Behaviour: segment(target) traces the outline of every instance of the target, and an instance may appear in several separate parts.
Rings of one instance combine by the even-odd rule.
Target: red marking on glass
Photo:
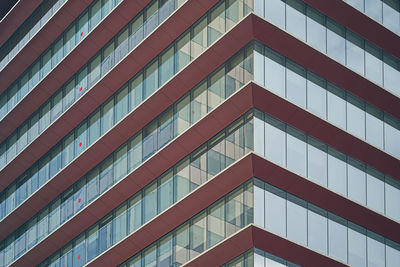
[[[78,201],[79,204],[81,202],[81,198],[79,198]]]
[[[82,87],[80,87],[80,91],[82,91]]]
[[[81,32],[80,36],[82,37],[83,36],[83,32]]]
[[[78,254],[77,259],[80,260],[80,255],[79,256]]]
[[[80,141],[79,146],[82,146],[82,142],[81,143]]]

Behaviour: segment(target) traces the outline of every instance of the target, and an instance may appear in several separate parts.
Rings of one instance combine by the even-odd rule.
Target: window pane
[[[364,73],[364,40],[347,30],[346,35],[346,65],[351,69],[363,75]]]
[[[329,247],[328,245],[329,256],[333,257],[333,258],[343,262],[347,262],[347,232],[346,221],[331,214],[329,214],[328,227],[328,241]]]
[[[327,186],[327,169],[328,171],[327,162],[327,157],[326,146],[317,141],[313,139],[309,138],[309,143],[307,147],[308,148],[307,152],[308,160],[308,175],[309,179],[325,187]]]
[[[124,86],[126,87],[121,90],[120,89],[117,95],[116,94],[115,113],[115,117],[116,115],[115,121],[118,122],[128,113],[128,86]]]
[[[349,254],[349,263],[351,266],[360,267],[366,266],[366,241],[365,230],[358,226],[351,223],[352,224],[349,224],[348,234]]]
[[[304,3],[293,0],[287,0],[286,4],[286,30],[290,33],[294,35],[296,37],[301,40],[306,40],[306,26],[305,7]]]
[[[356,162],[353,160],[349,159],[348,170],[348,197],[353,200],[361,204],[365,205],[366,203],[366,175],[364,171],[364,167],[362,163]]]
[[[327,22],[327,51],[328,55],[337,61],[343,64],[345,64],[345,28],[340,25],[328,19]]]
[[[285,27],[285,2],[284,2],[280,0],[265,0],[265,15],[268,21],[270,21],[275,24],[279,27],[284,29]]]
[[[329,121],[335,125],[343,129],[346,129],[346,106],[345,95],[344,91],[329,83],[328,84],[328,121]]]
[[[359,99],[349,94],[347,96],[347,129],[349,132],[362,139],[365,139],[365,103]]]
[[[288,195],[287,208],[287,237],[292,240],[303,245],[307,245],[307,217],[306,202],[295,197],[291,195]]]
[[[265,194],[265,228],[274,233],[281,236],[286,237],[286,207],[285,192],[273,187],[267,187]]]
[[[173,58],[174,52],[174,47],[170,47],[168,50],[161,55],[160,70],[160,85],[162,85],[172,77],[174,73],[174,56]]]
[[[320,14],[320,13],[313,9],[308,7],[307,10],[307,43],[309,44],[318,50],[325,53],[326,51],[326,33],[325,20],[324,15]]]
[[[301,107],[306,107],[306,74],[305,69],[294,63],[287,61],[287,96],[288,100],[296,104]]]
[[[275,163],[281,166],[286,167],[286,139],[285,126],[283,122],[269,120],[265,125],[265,154],[266,158]]]
[[[314,114],[320,117],[321,118],[326,119],[326,102],[327,94],[325,82],[324,80],[310,73],[307,73],[307,109],[311,111]]]
[[[284,63],[285,65],[285,58],[271,50],[266,48],[265,71],[265,85],[267,89],[282,97],[286,97],[285,90],[286,77]]]
[[[308,206],[308,246],[312,249],[320,252],[327,255],[328,250],[327,246],[328,240],[328,223],[326,211],[319,208],[310,204]]]
[[[305,135],[302,133],[292,129],[293,128],[288,128],[287,141],[287,168],[292,171],[302,176],[306,176],[306,150]]]

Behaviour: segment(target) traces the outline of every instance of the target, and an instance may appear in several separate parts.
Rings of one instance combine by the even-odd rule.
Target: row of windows
[[[58,118],[85,93],[90,88],[103,76],[130,51],[136,46],[157,26],[169,15],[176,9],[175,4],[176,0],[170,0],[164,3],[162,7],[158,9],[157,5],[162,2],[155,1],[136,17],[131,24],[132,27],[127,27],[101,51],[72,78],[61,88],[27,120],[4,142],[0,148],[0,158],[0,166],[4,166],[11,161],[29,144],[34,141],[37,136],[49,127],[49,125]],[[128,48],[128,33],[130,29],[134,32],[130,36],[130,50]],[[160,13],[160,21],[156,23],[153,18],[157,18]]]
[[[349,199],[400,222],[400,182],[389,177],[375,170],[369,166],[354,159],[330,147],[276,119],[257,111],[254,123],[254,150],[264,156],[269,160],[277,164],[286,168],[295,173],[348,198]]]
[[[341,128],[363,140],[383,150],[394,157],[400,158],[400,121],[386,113],[378,109],[359,98],[327,81],[281,55],[269,48],[261,45],[256,45],[254,56],[254,80],[276,94]]]
[[[385,27],[399,35],[400,35],[400,2],[397,0],[342,0],[344,1],[358,10],[364,13],[369,17],[378,22],[384,25]]]
[[[297,38],[312,46],[316,49],[367,78],[398,97],[400,96],[400,61],[361,37],[353,33],[348,29],[342,26],[301,1],[302,0],[255,0],[255,12],[281,28],[286,30]]]
[[[318,252],[355,267],[370,267],[397,266],[400,261],[400,244],[394,242],[388,239],[316,206],[267,183],[257,179],[254,182],[254,223],[273,233],[289,239]]]
[[[72,241],[50,258],[53,265],[68,261],[75,252],[80,253],[80,258],[76,265],[81,266],[85,264],[138,229],[145,223],[149,221],[197,188],[200,185],[213,178],[218,172],[227,167],[240,158],[245,152],[246,148],[244,144],[245,135],[252,136],[252,132],[245,132],[251,122],[245,122],[243,118],[212,139],[182,160],[113,211]],[[230,210],[231,227],[219,232],[220,237],[215,236],[214,243],[237,230],[241,227],[250,222],[250,218],[245,218],[241,215],[242,211],[233,206]],[[244,203],[235,196],[231,200],[237,203]],[[249,195],[247,203],[253,198]],[[240,151],[239,155],[233,152]]]
[[[239,256],[228,262],[222,265],[222,267],[301,267],[298,265],[293,263],[269,253],[262,250],[256,248],[252,248]],[[137,265],[136,267],[141,267],[141,265]],[[124,265],[127,267],[130,265]]]
[[[179,266],[184,264],[220,242],[227,237],[233,234],[245,226],[253,221],[253,186],[251,181],[242,185],[238,188],[213,204],[177,228],[135,255],[120,266]]]
[[[34,36],[63,5],[68,0],[46,0],[37,7],[28,18],[1,47],[0,52],[0,72],[25,45]]]
[[[206,103],[215,104],[221,102],[221,96],[212,92],[215,87],[212,81],[216,76],[225,81],[225,76],[231,79],[242,79],[244,70],[242,66],[244,59],[244,50],[226,64],[235,66],[225,75],[219,77],[220,71],[225,72],[225,67],[221,68],[193,89],[137,134],[75,184],[61,194],[56,199],[4,241],[7,263],[19,257],[27,250],[36,244],[86,206],[125,176],[136,168],[148,158],[203,117],[215,107]],[[221,141],[217,144],[213,141],[213,147],[205,154],[205,148],[200,149],[196,154],[198,167],[202,171],[196,176],[187,174],[189,189],[181,185],[178,191],[179,198],[223,169],[242,156],[252,148],[252,135],[251,131],[245,135],[244,130],[250,131],[253,127],[247,126],[233,133],[233,129],[228,130],[229,136],[228,141]],[[29,188],[29,184],[17,190],[17,194]],[[181,176],[185,175],[184,164],[181,164]]]
[[[47,50],[42,53],[35,62],[31,64],[23,74],[0,96],[0,120],[10,111],[48,74],[54,69],[63,58],[67,55],[87,36],[89,31],[93,30],[111,11],[121,0],[95,0],[69,27],[49,46]]]
[[[200,29],[204,32],[211,32],[212,27],[204,23],[210,15],[220,11],[220,7],[225,5],[225,1],[221,1],[217,6],[201,19],[199,23],[193,26],[168,48],[134,77],[76,128],[71,134],[66,137],[32,167],[5,190],[0,195],[3,199],[0,203],[0,218],[5,216],[37,190],[43,184],[54,176],[63,168],[84,151],[130,112],[146,99],[174,75],[200,54],[197,49],[199,45],[194,41],[198,35],[193,35],[194,29]],[[243,66],[238,66],[244,62],[243,53],[226,68],[229,75],[225,78],[225,67],[211,77],[208,86],[206,80],[202,85],[201,94],[196,96],[204,105],[198,106],[199,111],[190,115],[196,120],[225,99],[225,79],[228,85],[227,95],[231,94],[252,78],[249,63],[245,71]],[[231,2],[236,6],[244,2],[235,0]],[[246,55],[249,60],[252,56]],[[214,21],[210,20],[209,25]]]

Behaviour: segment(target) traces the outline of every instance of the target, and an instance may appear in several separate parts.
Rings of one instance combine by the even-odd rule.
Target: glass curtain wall
[[[43,27],[55,13],[57,13],[67,0],[46,0],[41,3],[32,13],[25,21],[14,33],[0,48],[0,72],[14,57],[36,34]]]
[[[136,168],[164,146],[208,113],[219,103],[241,87],[249,79],[251,54],[252,49],[248,48],[243,50],[190,91],[177,102],[118,149],[85,176],[64,192],[45,208],[0,244],[6,246],[3,251],[9,251],[10,255],[7,259],[16,258],[44,238],[93,201],[100,195]],[[209,153],[209,158],[215,160],[210,163],[208,175],[202,174],[197,180],[198,185],[208,179],[209,175],[214,175],[220,171],[226,164],[230,165],[233,161],[229,159],[221,159],[221,163],[217,163],[220,158],[219,152],[228,149],[233,153],[235,161],[246,153],[252,148],[252,134],[247,134],[245,139],[243,133],[239,132],[239,137],[232,137],[233,139],[238,138],[241,145],[248,148],[244,150],[224,144]],[[217,85],[223,96],[215,94],[214,90]],[[17,244],[21,249],[20,253],[14,252]],[[31,233],[31,239],[27,242],[27,236]],[[246,128],[253,129],[249,125]],[[209,161],[205,160],[202,165]],[[17,240],[22,240],[20,244]],[[50,221],[51,216],[54,220]]]
[[[356,267],[373,266],[391,267],[397,266],[400,259],[400,244],[394,242],[367,229],[312,204],[276,187],[255,178],[254,185],[254,223],[273,233],[286,238],[304,246],[342,262]]]
[[[400,96],[400,61],[396,58],[331,19],[299,0],[255,0],[255,13],[265,18],[270,22],[285,30],[297,38],[342,64],[373,82],[398,97]]]

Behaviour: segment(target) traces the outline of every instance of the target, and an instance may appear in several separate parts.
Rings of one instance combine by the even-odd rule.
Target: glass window
[[[53,103],[52,104],[51,117],[52,121],[56,120],[60,115],[62,112],[62,97],[63,93],[62,90],[59,90],[54,96],[52,100]]]
[[[78,22],[77,40],[77,44],[78,43],[84,38],[85,38],[88,32],[88,12],[85,12],[80,18]]]
[[[286,141],[285,124],[276,120],[273,120],[267,117],[266,116],[265,133],[265,154],[266,158],[275,163],[281,166],[286,167]]]
[[[308,148],[307,152],[308,160],[308,178],[313,181],[325,187],[327,186],[327,172],[328,168],[327,163],[328,162],[327,155],[327,150],[326,145],[323,144],[314,139],[309,138],[307,148]]]
[[[351,33],[348,29],[346,32],[346,65],[353,70],[363,75],[364,75],[364,40],[360,37],[355,34]]]
[[[64,49],[65,47],[64,55],[67,55],[75,46],[75,24],[74,24],[66,31],[65,36],[65,40]]]
[[[88,86],[90,87],[94,85],[100,77],[101,73],[101,67],[100,69],[101,59],[101,55],[99,54],[89,63],[90,71],[88,77]]]
[[[264,126],[265,124],[263,118],[263,113],[257,110],[255,111],[254,122],[254,150],[255,152],[261,154],[259,155],[264,155],[264,136],[267,138],[272,138],[275,136],[270,136],[264,135]],[[271,148],[268,147],[269,151]]]
[[[220,68],[220,69],[212,74],[209,79],[208,94],[208,101],[209,109],[213,109],[214,108],[222,102],[225,98],[225,68]]]
[[[64,141],[63,147],[65,148],[62,151],[63,155],[62,157],[63,161],[62,166],[66,166],[69,162],[71,162],[74,157],[74,134],[70,134]]]
[[[400,249],[399,245],[389,240],[386,240],[386,247],[385,245],[386,251],[386,266],[389,267],[393,267],[397,266],[400,261]]]
[[[286,205],[285,192],[275,187],[270,186],[267,184],[265,184],[266,188],[265,197],[265,228],[274,233],[281,236],[286,237]]]
[[[75,136],[76,136],[75,141],[75,156],[77,156],[81,154],[85,149],[87,146],[87,129],[86,122],[85,122],[79,126],[76,131]]]
[[[158,202],[159,212],[163,211],[172,205],[174,201],[173,178],[173,173],[174,172],[170,171],[168,173],[164,174],[162,178],[160,180],[160,184],[158,188]]]
[[[103,218],[99,224],[99,252],[103,252],[104,251],[111,246],[112,242],[112,216],[110,213],[107,217]]]
[[[150,96],[153,92],[155,92],[158,87],[158,65],[157,67],[158,62],[156,61],[154,61],[150,66],[146,67],[145,71],[144,90],[144,97],[145,99]]]
[[[76,92],[76,99],[77,99],[85,92],[88,87],[87,82],[87,76],[88,67],[86,67],[80,71],[77,78]]]
[[[75,79],[73,79],[65,86],[64,90],[65,94],[63,100],[63,108],[64,112],[69,106],[71,106],[75,99]]]
[[[365,103],[360,99],[355,97],[348,93],[347,96],[347,130],[354,135],[364,140],[365,138]]]
[[[40,79],[40,59],[38,59],[34,64],[31,69],[30,88],[31,88],[35,87],[38,83]]]
[[[301,2],[294,0],[287,0],[286,3],[286,30],[290,33],[296,37],[301,40],[306,40],[306,23],[305,8],[305,4]]]
[[[202,212],[193,219],[190,229],[190,258],[193,258],[203,252],[206,248],[206,235],[205,231],[206,227],[206,212]]]
[[[158,122],[154,121],[153,122],[143,129],[143,160],[147,159],[149,157],[156,151],[157,147],[157,123]]]
[[[42,61],[41,76],[40,74],[42,80],[50,71],[51,69],[51,49],[49,49],[42,57]]]
[[[399,139],[400,141],[400,121],[397,120],[386,114],[385,115],[384,133],[385,135],[385,151],[390,154],[396,156],[394,157],[400,158],[400,144]]]
[[[100,136],[100,111],[99,109],[96,113],[91,116],[90,117],[88,122],[89,134],[89,145],[95,142]]]
[[[305,69],[296,64],[291,62],[292,61],[287,61],[287,97],[289,101],[296,104],[301,107],[306,107],[306,74]]]
[[[321,78],[307,71],[307,109],[313,113],[321,118],[326,119],[326,112],[327,94],[325,81]]]
[[[400,203],[400,183],[392,179],[386,179],[385,188],[385,195],[386,211],[386,215],[391,218],[396,219],[394,220],[400,221],[400,206],[397,204]]]
[[[265,192],[263,186],[264,188],[264,183],[260,182],[258,185],[259,180],[255,180],[254,193],[254,223],[259,226],[264,227],[265,223],[265,219],[264,221],[265,215],[265,202],[264,198]]]
[[[349,222],[348,237],[348,250],[349,258],[348,263],[352,266],[359,267],[366,266],[366,260],[367,256],[366,253],[366,236],[365,229],[359,226]]]
[[[156,267],[157,265],[157,248],[156,244],[153,244],[153,245],[143,251],[142,256],[143,257],[142,261],[144,264],[144,266],[152,267]]]
[[[194,58],[198,57],[207,47],[207,17],[205,17],[193,27],[191,42],[191,56]]]
[[[115,61],[115,62],[119,62],[128,52],[129,47],[128,40],[129,33],[129,29],[127,26],[124,31],[119,34],[116,39]]]
[[[384,193],[384,186],[385,188],[384,179],[384,175],[368,167],[367,168],[367,206],[372,209],[382,214],[384,214]]]
[[[113,165],[112,158],[110,155],[101,165],[101,171],[99,177],[99,181],[100,193],[102,193],[110,187],[113,183]]]
[[[384,117],[383,112],[372,106],[368,104],[366,106],[366,141],[372,144],[381,149],[383,149],[383,145],[384,143],[383,139],[384,125],[383,121]]]
[[[128,157],[129,162],[128,165],[129,171],[131,171],[137,167],[142,161],[142,136],[139,132],[139,134],[129,142],[129,159]]]
[[[286,96],[285,92],[286,74],[286,69],[284,66],[285,62],[285,58],[269,48],[265,48],[265,52],[266,56],[265,61],[265,85],[267,89],[282,97]]]
[[[113,221],[113,242],[114,244],[118,242],[127,236],[127,210],[126,212],[127,205],[125,204],[119,208],[115,211],[115,215]]]
[[[349,158],[348,161],[348,197],[352,200],[364,205],[366,204],[366,179],[365,166],[361,163]]]
[[[264,57],[263,46],[262,46],[257,43],[256,44],[253,51],[254,55],[254,81],[261,85],[264,85],[264,74],[265,76],[264,67]]]
[[[292,240],[303,245],[307,245],[307,216],[306,203],[305,201],[291,195],[288,195],[287,198],[288,199],[287,204],[287,237]]]
[[[61,37],[56,43],[52,45],[53,47],[52,68],[53,68],[60,62],[63,57],[63,38]]]
[[[326,211],[311,204],[308,204],[308,219],[307,223],[308,227],[307,234],[308,232],[308,247],[321,253],[327,254],[328,250],[328,232],[327,234],[328,228],[328,224],[327,215]]]
[[[153,218],[157,215],[157,183],[153,183],[153,184],[147,187],[144,192],[144,198],[143,196],[144,206],[144,221],[146,222]]]
[[[326,34],[325,19],[324,15],[320,13],[314,9],[307,7],[307,43],[309,44],[318,50],[325,53],[326,51]]]
[[[161,114],[159,118],[158,135],[158,149],[159,149],[173,139],[173,132],[174,134],[173,127],[173,109],[171,108],[162,114]]]
[[[87,253],[88,261],[89,261],[98,255],[98,225],[96,224],[93,228],[88,231],[87,244]]]
[[[344,27],[340,25],[329,19],[327,21],[327,51],[328,55],[337,61],[343,64],[345,64],[345,31]]]
[[[270,21],[275,24],[279,27],[284,29],[285,27],[285,2],[284,2],[280,0],[265,0],[265,15],[268,21]]]
[[[173,258],[173,237],[174,236],[170,235],[160,241],[158,248],[158,262],[157,266],[164,267],[171,266],[175,266],[172,264]]]
[[[100,22],[101,18],[101,1],[96,1],[90,8],[90,30],[91,30]]]
[[[160,62],[160,85],[162,85],[172,77],[174,73],[174,56],[173,58],[174,52],[174,47],[172,46],[165,52],[161,55]]]
[[[177,70],[179,71],[183,68],[189,63],[191,59],[190,46],[190,32],[187,32],[184,36],[180,38],[177,43],[177,52],[176,56],[177,58],[176,62],[177,66]]]
[[[214,10],[212,10],[210,15],[209,16],[209,21],[207,29],[208,29],[208,45],[209,45],[215,42],[225,31],[225,6],[221,4],[217,6]]]
[[[383,1],[383,23],[385,26],[398,34],[400,34],[400,29],[399,25],[400,25],[399,5],[398,1],[394,0],[387,0]]]
[[[114,176],[116,181],[118,181],[124,177],[127,173],[128,168],[127,161],[127,145],[125,145],[117,151],[115,155],[114,166],[114,172],[115,172]]]
[[[207,247],[209,248],[213,246],[223,240],[225,236],[225,208],[224,201],[218,201],[217,203],[210,207],[208,211],[207,222]]]
[[[60,199],[58,199],[50,205],[49,218],[49,232],[53,231],[54,229],[60,225]]]
[[[129,216],[128,220],[129,224],[129,231],[130,233],[139,228],[142,224],[142,196],[143,195],[139,194],[131,200],[129,202],[129,211],[128,209]]]
[[[130,86],[130,110],[132,110],[138,106],[142,101],[143,97],[142,95],[143,91],[143,75],[141,74],[139,74],[131,81]]]
[[[365,48],[366,52],[365,55],[365,59],[366,77],[377,84],[381,86],[383,85],[383,67],[382,54],[382,50],[372,44],[368,42],[365,42]],[[370,1],[372,0],[368,0],[366,1]]]
[[[302,133],[288,126],[287,130],[288,134],[287,135],[287,168],[297,174],[302,176],[306,176],[306,145],[305,140],[306,136]]]
[[[343,219],[332,214],[329,214],[328,227],[328,247],[329,255],[333,258],[343,262],[347,262],[347,233],[346,221]]]
[[[101,127],[101,133],[103,134],[107,132],[113,125],[113,112],[114,100],[112,97],[107,103],[103,104],[102,108]]]
[[[384,238],[376,234],[369,231],[367,231],[367,262],[369,267],[374,267],[385,266],[385,241]]]
[[[343,129],[346,129],[346,109],[345,92],[341,89],[329,83],[328,83],[327,87],[328,91],[328,121],[339,127]]]
[[[118,122],[126,115],[128,114],[128,86],[124,86],[126,87],[120,90],[119,90],[116,96],[115,111],[116,120],[114,121]]]

